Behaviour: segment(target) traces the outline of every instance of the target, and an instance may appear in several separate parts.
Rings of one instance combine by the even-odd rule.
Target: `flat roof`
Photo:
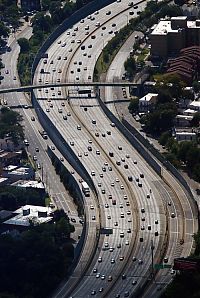
[[[191,106],[200,107],[200,101],[193,101],[188,105]]]
[[[18,168],[18,166],[13,165],[9,165],[3,169],[6,171],[12,171]]]

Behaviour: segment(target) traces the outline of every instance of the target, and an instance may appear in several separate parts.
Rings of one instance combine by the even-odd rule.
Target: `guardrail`
[[[34,73],[40,60],[42,56],[47,50],[54,41],[66,30],[71,27],[78,22],[83,18],[84,18],[96,11],[110,4],[116,0],[105,0],[101,1],[99,0],[95,0],[88,4],[83,7],[74,13],[67,19],[55,29],[46,40],[37,53],[32,66],[32,71],[31,69],[32,74],[31,76],[33,82],[33,79]]]

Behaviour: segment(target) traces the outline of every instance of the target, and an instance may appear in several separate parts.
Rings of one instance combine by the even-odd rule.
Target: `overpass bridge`
[[[125,82],[66,82],[64,83],[51,83],[45,84],[31,85],[14,87],[4,88],[0,89],[0,94],[6,93],[19,92],[30,92],[36,89],[48,88],[53,87],[63,87],[74,86],[81,87],[85,86],[90,87],[88,86],[95,87],[107,86],[114,87],[126,87],[133,86],[137,86],[141,85],[137,83]]]

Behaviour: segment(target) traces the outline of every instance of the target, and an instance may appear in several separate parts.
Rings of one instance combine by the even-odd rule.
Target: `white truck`
[[[90,196],[90,190],[88,185],[84,180],[82,183],[82,190],[85,196]]]

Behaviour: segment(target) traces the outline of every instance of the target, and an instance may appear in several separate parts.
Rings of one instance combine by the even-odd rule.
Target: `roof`
[[[30,225],[30,220],[38,224],[46,223],[52,220],[53,217],[51,215],[51,208],[47,207],[39,206],[27,205],[20,208],[13,212],[13,214],[17,214],[15,216],[5,221],[4,220],[4,224],[20,226],[26,226],[26,227]]]
[[[45,188],[43,182],[39,182],[34,180],[28,180],[30,181],[24,180],[20,180],[18,181],[13,183],[12,185],[20,187],[31,188],[43,189]]]
[[[153,98],[155,98],[159,95],[156,93],[149,93],[143,97],[139,99],[140,103],[142,101],[149,101]]]
[[[189,105],[189,106],[200,107],[200,101],[192,101]]]

